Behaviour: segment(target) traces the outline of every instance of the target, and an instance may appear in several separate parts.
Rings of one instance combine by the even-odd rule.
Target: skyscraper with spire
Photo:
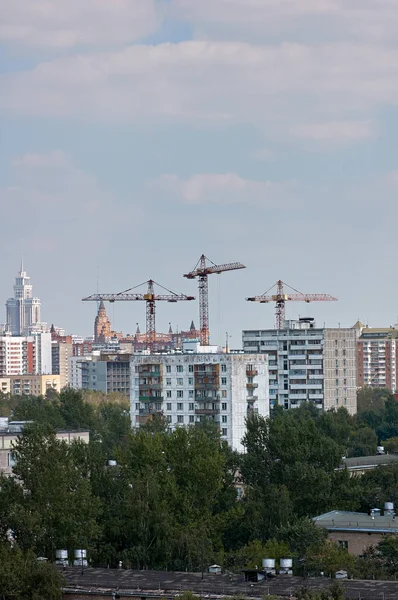
[[[29,334],[31,327],[39,323],[41,319],[41,302],[39,298],[33,297],[33,288],[30,282],[30,278],[24,268],[22,259],[20,270],[16,278],[14,289],[14,297],[7,300],[6,307],[7,329],[10,334],[20,336]]]

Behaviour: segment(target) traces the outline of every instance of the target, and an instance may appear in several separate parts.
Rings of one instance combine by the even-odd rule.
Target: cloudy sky
[[[397,103],[398,99],[398,1],[389,0],[0,0],[0,200],[1,214],[0,261],[0,298],[9,298],[22,252],[37,295],[41,297],[43,319],[65,327],[69,332],[91,334],[95,305],[79,301],[94,291],[117,292],[152,278],[170,289],[196,294],[196,284],[181,277],[194,266],[202,252],[217,263],[242,261],[248,269],[210,278],[212,342],[222,342],[229,331],[232,346],[239,347],[241,329],[273,326],[273,306],[245,303],[245,296],[261,294],[279,278],[303,292],[331,293],[339,298],[338,303],[289,304],[288,316],[315,316],[320,324],[351,326],[358,317],[373,326],[387,326],[398,321],[398,284],[396,274],[398,207]],[[169,325],[185,329],[193,317],[197,322],[197,303],[165,304],[158,306],[158,331]],[[144,305],[113,305],[110,311],[116,329],[131,332],[138,321],[144,330]]]

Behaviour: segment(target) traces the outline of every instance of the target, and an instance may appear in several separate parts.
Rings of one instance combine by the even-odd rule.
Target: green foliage
[[[381,441],[381,445],[383,446],[386,453],[390,454],[397,453],[398,451],[398,437],[392,437],[392,438],[385,440]]]
[[[369,427],[362,427],[356,430],[352,436],[351,443],[351,447],[349,452],[349,456],[371,456],[376,454],[377,448],[378,439],[377,435],[375,431]]]
[[[16,546],[12,547],[7,543],[0,543],[0,595],[3,600],[60,600],[62,597],[62,587],[64,583],[62,576],[60,575],[54,565],[43,562],[39,562],[32,551],[23,552]]]

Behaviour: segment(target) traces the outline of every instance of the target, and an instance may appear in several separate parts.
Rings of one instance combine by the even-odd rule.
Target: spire
[[[24,273],[24,258],[22,253],[21,257],[20,274]]]
[[[170,322],[169,324],[169,329],[168,333],[170,334],[174,334],[173,333],[172,327]]]
[[[137,327],[136,330],[136,334],[140,334],[140,330],[139,325],[140,324],[136,323]]]
[[[191,322],[190,331],[196,331],[196,329],[193,319]]]
[[[105,306],[103,300],[101,300],[99,306],[99,311],[104,310],[105,312]]]

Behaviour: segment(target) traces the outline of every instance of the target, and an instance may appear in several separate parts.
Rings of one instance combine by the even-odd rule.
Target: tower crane
[[[315,301],[337,301],[337,298],[327,294],[304,294],[280,280],[278,280],[273,286],[266,291],[263,295],[246,298],[247,301],[264,303],[275,302],[276,314],[276,329],[284,329],[285,313],[285,305],[286,301],[300,301],[308,303]],[[266,294],[276,287],[276,294],[268,295]],[[285,285],[287,287],[295,293],[286,293],[284,287]]]
[[[126,290],[115,294],[96,294],[83,298],[82,301],[108,301],[111,303],[118,301],[146,301],[146,338],[148,347],[152,352],[154,349],[156,338],[155,315],[155,303],[158,301],[165,301],[173,303],[180,301],[190,301],[195,300],[195,297],[176,293],[164,287],[150,279],[148,281]],[[129,293],[146,284],[147,288],[146,293]],[[155,294],[154,285],[156,285],[160,288],[169,293],[165,294]]]
[[[208,292],[208,275],[213,274],[219,274],[226,271],[236,270],[245,268],[245,266],[239,262],[217,265],[214,263],[203,254],[202,254],[194,269],[190,272],[184,275],[185,278],[190,279],[198,278],[199,284],[199,307],[200,329],[200,339],[201,345],[209,345],[209,315]]]

